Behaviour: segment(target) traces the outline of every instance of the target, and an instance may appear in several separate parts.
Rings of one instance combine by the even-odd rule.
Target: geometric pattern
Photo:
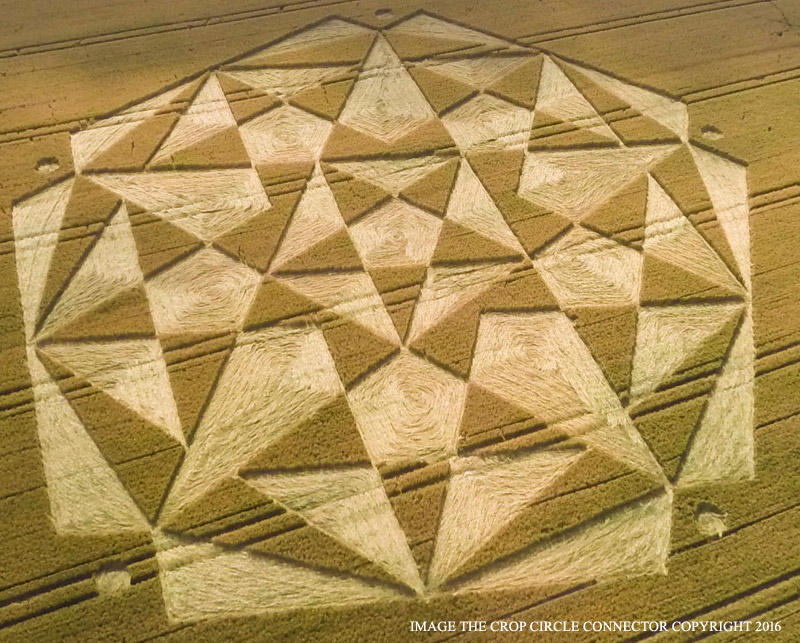
[[[679,101],[582,66],[423,13],[380,31],[337,18],[325,21],[85,126],[70,139],[76,173],[17,203],[13,210],[16,259],[39,434],[53,522],[60,533],[79,536],[145,530],[155,542],[169,619],[182,621],[384,600],[444,592],[467,593],[667,572],[673,489],[749,479],[754,475],[753,404],[754,354],[746,171],[742,165],[689,142],[687,108]],[[568,524],[546,522],[559,496],[605,474],[631,482],[603,506],[576,508]],[[642,419],[667,387],[697,387],[702,410],[656,426]],[[540,515],[538,530],[514,528]]]

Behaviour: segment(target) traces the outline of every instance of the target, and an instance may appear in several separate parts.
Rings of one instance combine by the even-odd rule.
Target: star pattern
[[[596,580],[607,576],[665,573],[673,488],[753,477],[753,339],[746,174],[743,166],[689,142],[686,106],[598,71],[419,13],[381,32],[342,19],[327,20],[92,124],[71,136],[76,174],[16,204],[13,214],[18,273],[39,431],[53,519],[60,532],[80,535],[148,530],[156,543],[168,616],[175,621],[398,598],[403,590],[468,592]],[[565,536],[520,528],[589,474],[620,469],[636,473],[642,484],[598,517],[578,510]],[[664,390],[703,375],[702,413],[655,429],[642,419]],[[703,220],[687,204],[687,192],[705,205]]]

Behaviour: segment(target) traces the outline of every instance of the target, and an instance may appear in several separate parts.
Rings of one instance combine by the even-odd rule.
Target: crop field
[[[0,641],[654,641],[797,641],[800,637],[800,6],[794,0],[416,1],[83,2],[35,1],[6,6],[0,26]]]

